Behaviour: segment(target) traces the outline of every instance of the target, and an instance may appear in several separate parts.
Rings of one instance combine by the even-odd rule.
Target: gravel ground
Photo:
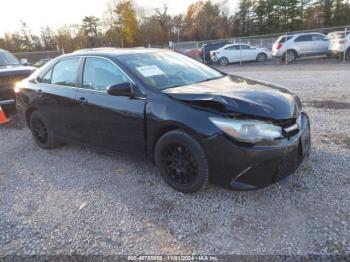
[[[350,85],[349,65],[328,65],[324,67],[291,65],[287,67],[276,66],[272,67],[236,66],[223,68],[233,73],[284,85],[302,97],[312,121],[313,146],[311,156],[289,180],[255,192],[233,192],[210,185],[207,190],[194,195],[186,195],[174,191],[162,182],[154,166],[147,162],[122,155],[101,153],[81,146],[70,145],[51,151],[40,150],[34,143],[28,130],[19,126],[16,122],[0,128],[0,255],[66,254],[101,255],[126,254],[263,254],[267,255],[276,254],[292,255],[301,254],[350,254]]]

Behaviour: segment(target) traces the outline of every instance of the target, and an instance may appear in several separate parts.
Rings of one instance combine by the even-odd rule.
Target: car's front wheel
[[[180,130],[176,130],[165,134],[159,139],[155,149],[155,161],[160,173],[160,174],[166,183],[176,190],[185,193],[194,193],[205,187],[208,181],[209,171],[206,157],[200,144],[188,134]]]
[[[229,64],[229,62],[228,58],[224,57],[223,57],[219,59],[219,63],[221,66],[225,66]]]
[[[52,149],[60,145],[60,143],[56,141],[45,117],[37,111],[35,111],[31,114],[30,119],[30,129],[32,133],[34,139],[38,146],[39,146],[44,149]]]

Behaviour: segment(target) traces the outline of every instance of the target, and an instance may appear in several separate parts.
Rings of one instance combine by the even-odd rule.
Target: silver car
[[[329,46],[330,42],[326,35],[319,33],[303,33],[290,35],[286,35],[280,36],[274,44],[272,50],[272,54],[274,57],[278,57],[289,62],[292,62],[299,57],[307,56],[324,55],[329,55]]]

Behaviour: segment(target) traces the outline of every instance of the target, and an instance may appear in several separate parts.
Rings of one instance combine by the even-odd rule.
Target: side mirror
[[[20,60],[21,65],[29,65],[28,60],[26,59],[21,59],[21,62]]]
[[[116,85],[112,85],[108,87],[107,88],[107,92],[109,95],[116,96],[131,96],[131,83],[127,82],[123,83],[117,84]]]

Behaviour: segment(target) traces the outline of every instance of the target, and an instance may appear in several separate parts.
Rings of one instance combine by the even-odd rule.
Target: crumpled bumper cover
[[[211,182],[223,187],[236,190],[254,190],[262,188],[284,179],[296,171],[306,156],[308,156],[310,148],[310,124],[308,116],[303,113],[300,130],[297,134],[292,137],[281,140],[278,144],[270,146],[243,146],[235,144],[228,139],[223,135],[215,136],[204,140],[202,143],[208,159],[210,171],[210,178]]]

